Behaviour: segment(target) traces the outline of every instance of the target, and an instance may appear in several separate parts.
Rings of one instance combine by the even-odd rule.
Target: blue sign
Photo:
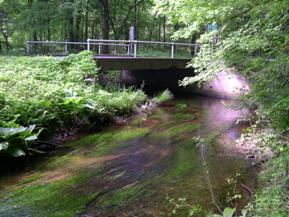
[[[214,24],[208,24],[207,26],[208,32],[215,31],[213,30],[218,30],[218,26],[217,23],[212,23]]]

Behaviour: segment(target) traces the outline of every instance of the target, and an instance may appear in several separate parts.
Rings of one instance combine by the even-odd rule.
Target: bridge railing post
[[[29,42],[27,42],[25,43],[26,47],[26,51],[27,55],[30,55],[29,44]]]
[[[129,44],[127,46],[127,55],[130,56],[131,45],[130,41]]]
[[[127,54],[128,52],[128,56],[130,56],[133,51],[133,44],[131,40],[129,40],[127,48],[128,50]]]
[[[64,51],[65,55],[68,55],[68,44],[69,43],[65,42],[65,50]]]
[[[101,52],[101,43],[99,41],[98,46],[98,53],[100,56]]]
[[[135,41],[133,42],[134,46],[134,58],[138,57],[137,56],[137,41]]]
[[[90,51],[90,39],[87,39],[87,51]]]
[[[176,43],[172,42],[171,47],[171,58],[173,59],[174,58],[175,50],[175,44]]]

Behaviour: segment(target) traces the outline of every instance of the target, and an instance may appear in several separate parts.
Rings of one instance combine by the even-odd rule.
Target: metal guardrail
[[[68,46],[78,46],[80,45],[86,47],[80,50],[93,50],[91,47],[96,46],[97,55],[102,55],[102,49],[109,48],[109,46],[121,47],[124,52],[126,56],[131,56],[135,58],[138,56],[138,47],[141,45],[161,45],[170,47],[170,57],[175,58],[177,47],[186,47],[193,48],[190,50],[196,53],[201,45],[197,44],[184,43],[172,42],[162,42],[154,41],[122,40],[113,40],[93,39],[87,39],[87,42],[71,42],[49,41],[28,41],[25,43],[27,55],[31,55],[31,45],[64,45],[64,50],[62,55],[68,55]],[[121,56],[115,52],[111,54],[114,56]]]

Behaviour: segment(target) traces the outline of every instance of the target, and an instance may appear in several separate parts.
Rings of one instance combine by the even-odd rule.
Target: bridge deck
[[[97,62],[102,68],[103,71],[110,70],[158,70],[174,68],[179,69],[185,69],[187,65],[187,63],[192,60],[190,59],[174,59],[170,58],[148,57],[136,57],[136,58],[128,56],[94,56],[94,58]]]

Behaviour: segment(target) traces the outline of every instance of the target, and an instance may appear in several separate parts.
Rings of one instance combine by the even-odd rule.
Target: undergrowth
[[[280,131],[276,131],[272,134],[262,135],[263,137],[259,142],[258,146],[269,147],[276,153],[276,156],[268,161],[262,165],[263,168],[261,173],[259,176],[259,183],[261,187],[257,191],[255,194],[255,199],[249,204],[248,209],[251,217],[266,217],[264,216],[272,217],[270,216],[279,217],[288,216],[289,212],[288,207],[288,192],[289,180],[288,176],[289,164],[289,155],[288,138],[285,133]],[[255,132],[252,137],[257,137],[259,132]]]
[[[174,98],[172,91],[171,93],[168,89],[166,90],[165,90],[153,98],[153,102],[154,101],[159,104],[162,104],[171,100]]]
[[[40,136],[44,134],[51,134],[85,126],[93,126],[100,123],[111,120],[116,116],[121,115],[125,115],[131,112],[135,104],[144,101],[146,97],[142,91],[125,90],[117,90],[109,92],[103,89],[98,85],[97,78],[98,69],[95,62],[92,58],[92,53],[85,51],[79,54],[74,54],[62,59],[57,59],[50,57],[0,57],[0,149],[0,153],[12,154],[14,156],[18,156],[37,151],[34,141]],[[39,135],[42,130],[44,131]]]

